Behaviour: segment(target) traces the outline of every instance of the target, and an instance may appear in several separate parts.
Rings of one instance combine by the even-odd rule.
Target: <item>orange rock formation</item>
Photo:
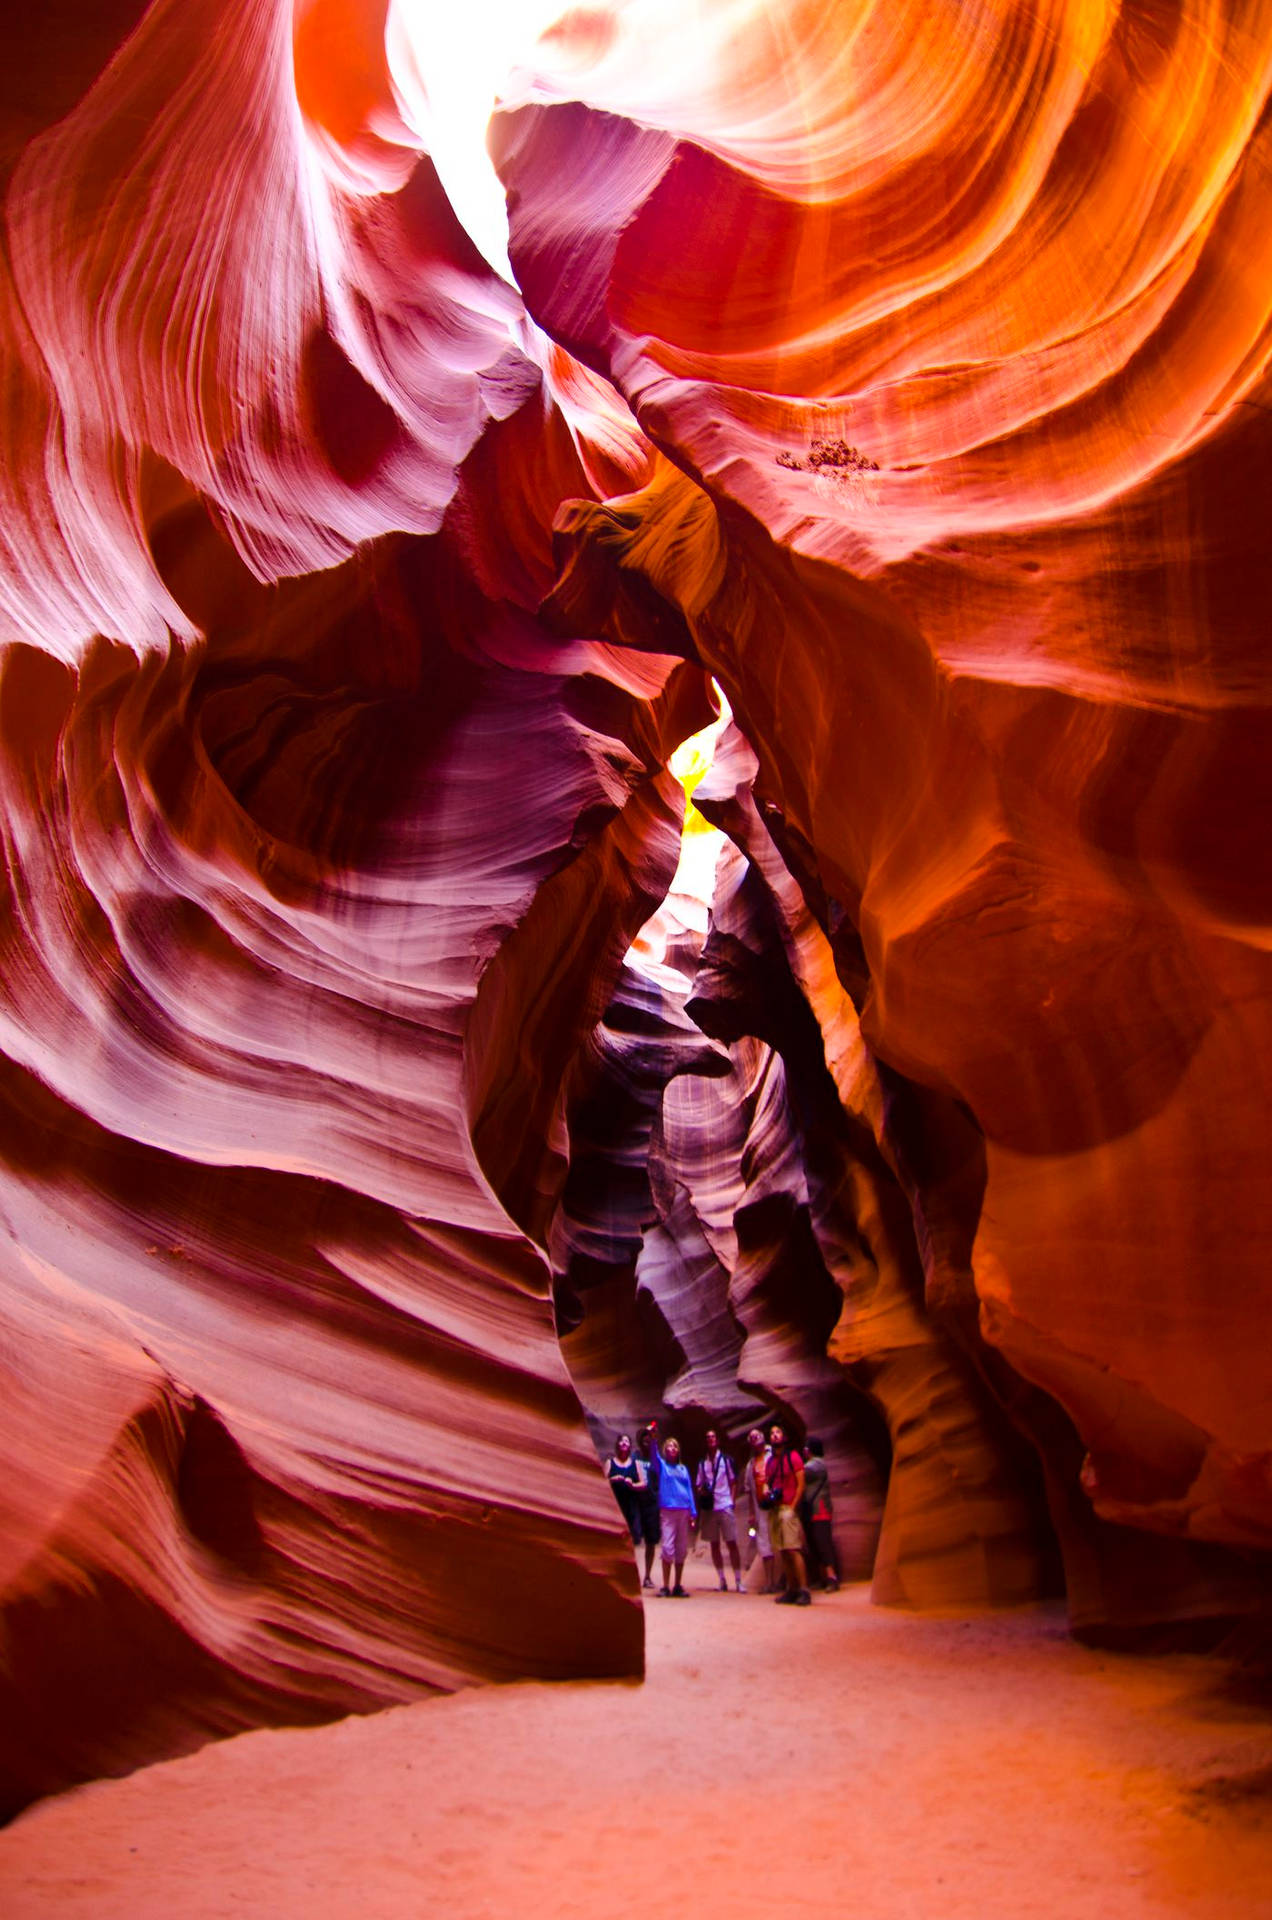
[[[507,193],[514,286],[487,264],[442,191],[441,94],[408,0],[136,0],[102,9],[71,1],[4,29],[0,686],[3,1488],[0,1498],[4,1804],[257,1722],[317,1718],[483,1677],[639,1671],[642,1631],[629,1560],[584,1427],[656,1403],[731,1421],[766,1403],[825,1428],[839,1478],[844,1547],[890,1602],[1011,1600],[1063,1576],[1075,1625],[1097,1632],[1246,1613],[1265,1598],[1272,1536],[1272,1388],[1267,1353],[1269,573],[1268,184],[1272,9],[1264,0],[979,0],[967,7],[634,0],[569,11],[506,78],[491,145]],[[683,803],[667,758],[710,715],[712,674],[737,718],[700,804],[731,838],[712,915],[643,974],[622,957],[671,884]]]

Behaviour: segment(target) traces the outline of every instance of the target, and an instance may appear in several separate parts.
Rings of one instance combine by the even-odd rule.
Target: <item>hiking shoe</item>
[[[793,1595],[792,1603],[799,1606],[809,1606],[811,1603],[811,1595],[808,1589],[801,1589]]]

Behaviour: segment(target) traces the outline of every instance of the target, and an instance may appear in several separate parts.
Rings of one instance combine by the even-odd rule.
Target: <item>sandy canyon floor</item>
[[[8,1920],[212,1920],[231,1915],[399,1920],[438,1915],[638,1920],[665,1911],[759,1920],[799,1905],[883,1920],[986,1920],[986,1916],[1238,1920],[1272,1917],[1272,1720],[1226,1668],[1192,1657],[1125,1658],[1075,1646],[1057,1609],[1033,1609],[988,1617],[917,1619],[873,1609],[860,1588],[816,1600],[808,1611],[774,1607],[765,1596],[713,1593],[709,1565],[690,1563],[691,1602],[647,1598],[648,1678],[645,1684],[569,1683],[473,1691],[315,1730],[252,1733],[117,1781],[102,1781],[32,1808],[0,1836],[0,1910]]]

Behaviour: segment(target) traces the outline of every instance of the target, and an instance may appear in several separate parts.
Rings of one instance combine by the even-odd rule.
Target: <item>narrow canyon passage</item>
[[[761,1920],[785,1910],[857,1913],[872,1920],[1263,1920],[1272,1914],[1272,1737],[1224,1665],[1186,1656],[1127,1658],[1074,1645],[1058,1607],[918,1620],[871,1607],[859,1586],[796,1614],[755,1596],[713,1595],[705,1557],[690,1563],[691,1605],[649,1601],[647,1682],[524,1683],[472,1691],[314,1730],[254,1732],[118,1780],[95,1783],[32,1808],[0,1836],[0,1905],[9,1920],[218,1920],[235,1913],[289,1920],[413,1920],[450,1913],[471,1920],[642,1920],[653,1911]]]
[[[67,0],[0,33],[0,1215],[0,1822],[13,1902],[50,1913],[641,1911],[688,1897],[765,1916],[794,1897],[876,1913],[1254,1913],[1267,1857],[1268,1708],[1179,1650],[1266,1646],[1272,1578],[1272,674],[1272,0],[466,0]],[[694,1466],[713,1427],[737,1464],[760,1419],[823,1451],[844,1592],[791,1618],[754,1598],[645,1605],[598,1456],[654,1415]]]

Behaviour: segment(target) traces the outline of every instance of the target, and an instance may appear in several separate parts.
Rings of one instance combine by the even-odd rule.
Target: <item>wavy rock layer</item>
[[[985,1141],[985,1186],[970,1260],[985,1337],[1067,1409],[1086,1445],[1085,1485],[1102,1515],[1164,1531],[1265,1549],[1272,1539],[1270,1388],[1260,1322],[1268,1190],[1255,1171],[1267,1120],[1267,681],[1259,660],[1268,565],[1258,506],[1268,488],[1267,281],[1247,275],[1262,243],[1269,21],[1201,5],[1177,10],[990,8],[937,59],[939,25],[864,7],[795,23],[834,80],[781,102],[789,72],[758,78],[734,124],[718,98],[685,98],[612,55],[594,99],[521,106],[499,129],[518,269],[535,317],[621,387],[647,430],[694,478],[662,476],[620,511],[583,506],[568,515],[560,617],[639,643],[650,599],[727,689],[813,897],[851,927],[864,1034],[882,1062],[965,1107]],[[565,148],[587,156],[569,205],[547,188]]]
[[[517,1048],[535,1002],[568,1058],[635,928],[665,885],[678,849],[661,730],[684,730],[689,671],[667,661],[646,699],[608,678],[602,651],[576,653],[572,677],[544,668],[533,629],[496,612],[427,551],[408,543],[365,565],[258,600],[248,642],[217,633],[207,647],[146,662],[103,645],[73,675],[27,649],[9,653],[0,687],[5,732],[4,1105],[2,1200],[8,1232],[6,1481],[23,1503],[6,1521],[7,1689],[4,1771],[6,1799],[254,1722],[365,1707],[476,1677],[632,1670],[641,1659],[631,1577],[555,1345],[544,1260],[489,1184],[524,1185],[531,1155],[500,1164],[504,1133],[521,1114],[545,1191],[553,1182],[542,1115],[556,1096],[552,1051],[536,1047],[530,1082]],[[505,1608],[508,1586],[529,1580],[525,1605]],[[423,607],[437,624],[425,649],[415,623]]]
[[[321,1717],[479,1678],[639,1670],[642,1639],[628,1563],[557,1348],[540,1231],[563,1173],[552,1115],[564,1069],[675,864],[678,791],[660,767],[708,712],[696,671],[555,640],[528,615],[552,577],[550,527],[559,500],[647,478],[653,455],[585,369],[528,355],[521,305],[459,228],[390,77],[384,8],[160,5],[33,21],[22,49],[23,99],[5,125],[6,244],[0,275],[7,433],[0,606],[8,648],[0,672],[0,810],[5,840],[0,1025],[5,1090],[0,1189],[6,1224],[6,1387],[2,1804],[258,1722]]]

